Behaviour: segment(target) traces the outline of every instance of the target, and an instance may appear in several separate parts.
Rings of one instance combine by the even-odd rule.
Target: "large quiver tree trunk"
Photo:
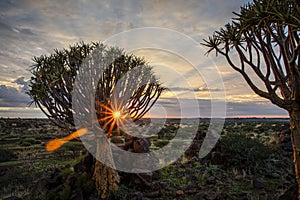
[[[296,179],[298,186],[298,199],[300,199],[300,156],[300,104],[295,102],[294,103],[293,107],[291,111],[289,111],[290,119],[290,125],[292,141],[294,156],[294,163]]]

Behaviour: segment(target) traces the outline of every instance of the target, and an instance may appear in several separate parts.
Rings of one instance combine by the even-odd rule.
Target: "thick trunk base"
[[[298,186],[298,199],[300,200],[300,159],[300,110],[296,109],[290,112],[289,111],[290,117],[290,125],[292,141],[294,157],[294,163],[296,179]]]
[[[110,192],[118,189],[119,188],[120,178],[117,171],[114,168],[114,163],[113,159],[110,145],[108,141],[102,138],[97,140],[96,158],[94,160],[93,178],[98,195],[99,199],[107,199],[109,196]],[[102,137],[106,137],[105,135]]]
[[[116,170],[109,167],[97,160],[95,160],[95,163],[93,175],[93,179],[95,183],[95,187],[98,193],[99,198],[102,199],[107,199],[109,195],[110,192],[118,189],[120,180],[118,173]]]

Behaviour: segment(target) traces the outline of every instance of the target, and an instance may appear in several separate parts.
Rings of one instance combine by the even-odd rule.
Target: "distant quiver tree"
[[[300,0],[256,0],[242,7],[240,13],[233,13],[237,16],[229,23],[209,37],[202,44],[209,48],[207,54],[215,50],[217,55],[222,55],[233,69],[240,73],[253,91],[260,96],[269,100],[274,104],[284,109],[289,113],[290,119],[290,125],[294,155],[294,161],[296,178],[298,185],[298,197],[300,200],[300,100],[300,70],[299,66],[300,56]]]
[[[95,80],[96,85],[95,98],[95,111],[99,120],[99,124],[103,128],[105,133],[114,129],[119,128],[116,122],[107,118],[108,112],[112,107],[115,99],[124,101],[123,95],[128,96],[122,104],[122,110],[126,110],[127,115],[134,120],[140,119],[152,106],[160,96],[164,88],[161,86],[144,59],[131,55],[127,54],[121,49],[114,47],[108,47],[101,43],[84,44],[83,42],[69,47],[69,49],[57,50],[52,54],[48,56],[33,57],[34,64],[30,67],[32,75],[31,80],[29,94],[33,101],[43,112],[47,117],[57,125],[70,133],[75,130],[72,106],[72,97],[76,76],[84,63],[84,71],[97,71],[94,67],[101,67],[104,69],[99,76],[99,80]],[[118,173],[113,169],[106,166],[95,159],[93,170],[93,179],[100,198],[106,198],[110,191],[118,188],[119,180]],[[121,89],[116,95],[114,92],[117,82],[122,79]],[[103,149],[108,146],[102,146],[98,144],[96,151],[111,152]],[[134,70],[138,76],[134,78],[127,75],[130,70]],[[83,84],[79,86],[81,90],[89,89]],[[139,66],[145,66],[140,69]],[[84,61],[88,58],[88,62]]]

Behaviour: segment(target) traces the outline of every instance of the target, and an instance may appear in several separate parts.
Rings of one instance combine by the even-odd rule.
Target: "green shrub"
[[[16,157],[13,151],[8,149],[2,149],[1,147],[0,152],[0,162],[5,162],[13,159],[16,158]]]
[[[70,196],[72,191],[71,192],[71,187],[69,185],[65,185],[67,186],[64,186],[63,190],[59,192],[59,196],[61,200],[65,200],[69,199]]]
[[[119,190],[112,191],[111,194],[110,199],[115,200],[124,200],[128,199],[128,197],[129,189],[125,186],[121,184],[119,188],[117,189]]]
[[[66,143],[62,146],[62,150],[63,149],[66,151],[71,151],[72,153],[72,155],[74,159],[80,155],[80,153],[84,148],[81,142],[71,141],[70,141]]]
[[[158,140],[154,142],[154,146],[161,148],[168,144],[169,142],[169,140],[159,139]]]
[[[25,147],[30,146],[33,144],[26,142],[21,142],[20,145],[21,146]]]
[[[41,144],[41,141],[39,140],[35,140],[37,139],[30,137],[32,138],[25,138],[21,139],[20,144],[20,146],[30,146],[36,144]]]
[[[68,177],[73,171],[71,168],[65,168],[67,169],[63,169],[61,172],[61,174],[63,178],[63,180],[66,180]]]
[[[238,169],[242,169],[246,170],[251,173],[256,172],[262,168],[265,160],[269,158],[272,153],[272,150],[266,146],[257,139],[241,134],[236,133],[234,134],[229,134],[224,136],[220,139],[219,146],[221,152],[224,156],[224,164],[230,167],[233,167]]]
[[[84,191],[85,194],[91,194],[94,189],[94,185],[92,180],[90,176],[85,172],[81,174],[77,177],[77,179],[76,186],[80,188]]]

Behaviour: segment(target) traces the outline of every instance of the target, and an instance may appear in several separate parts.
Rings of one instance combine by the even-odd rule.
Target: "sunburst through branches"
[[[97,105],[99,110],[97,111],[98,115],[99,118],[94,122],[92,123],[99,123],[103,130],[105,130],[107,138],[111,138],[110,137],[115,129],[117,130],[117,134],[120,135],[120,128],[121,126],[124,131],[125,129],[125,123],[129,122],[130,121],[126,118],[130,115],[128,111],[126,111],[126,107],[123,103],[123,100],[119,101],[115,98],[114,97],[112,102],[106,105],[105,104],[100,102],[101,101],[96,101],[96,105]],[[87,128],[83,128],[74,132],[68,136],[64,137],[60,139],[56,139],[52,140],[46,144],[46,150],[52,152],[50,151],[55,151],[59,149],[63,144],[69,141],[82,136],[86,134],[89,130]]]
[[[99,116],[98,122],[99,122],[103,130],[106,130],[106,134],[107,138],[109,138],[114,130],[115,129],[117,129],[117,134],[120,135],[120,128],[121,126],[124,130],[125,128],[125,123],[129,121],[128,120],[129,113],[126,108],[126,105],[123,104],[123,100],[118,101],[115,96],[112,101],[112,102],[107,105],[104,104],[98,101],[97,103],[100,107],[100,112],[98,112]]]

